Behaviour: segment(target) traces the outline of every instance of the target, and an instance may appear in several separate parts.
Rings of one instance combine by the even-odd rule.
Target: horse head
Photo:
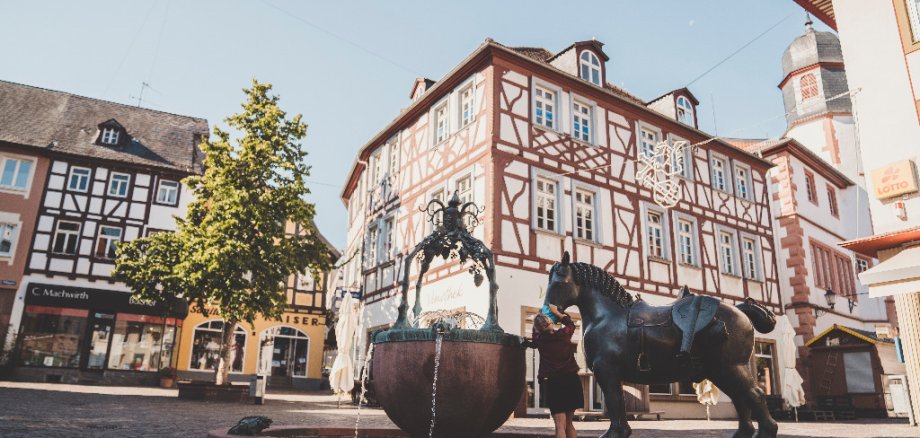
[[[561,261],[554,264],[550,271],[549,277],[549,281],[545,297],[545,304],[555,304],[561,311],[573,305],[577,305],[580,292],[580,285],[576,283],[574,276],[574,271],[570,263],[570,255],[566,250]]]

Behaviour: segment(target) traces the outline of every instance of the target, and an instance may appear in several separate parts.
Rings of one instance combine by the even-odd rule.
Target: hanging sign
[[[887,199],[910,193],[917,192],[918,188],[916,170],[913,164],[910,160],[903,160],[872,170],[871,175],[875,197],[880,200]]]

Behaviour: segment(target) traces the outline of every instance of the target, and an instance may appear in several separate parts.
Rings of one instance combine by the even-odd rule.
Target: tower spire
[[[805,25],[806,31],[814,30],[813,29],[813,22],[811,18],[810,13],[806,12],[806,20]]]

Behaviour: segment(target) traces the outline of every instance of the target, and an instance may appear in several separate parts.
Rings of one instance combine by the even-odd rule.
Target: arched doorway
[[[304,331],[288,326],[274,326],[263,331],[260,338],[259,368],[258,372],[269,377],[269,384],[273,386],[290,386],[294,378],[306,378],[308,369],[309,337]]]

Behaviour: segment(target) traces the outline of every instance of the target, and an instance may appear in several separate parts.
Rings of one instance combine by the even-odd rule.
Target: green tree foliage
[[[215,127],[212,138],[203,142],[201,148],[205,154],[203,175],[187,177],[184,181],[194,195],[184,219],[177,218],[178,225],[176,233],[161,233],[119,245],[114,276],[129,286],[139,298],[160,300],[177,295],[188,300],[194,311],[217,315],[225,321],[220,363],[216,373],[217,384],[226,383],[234,341],[233,329],[238,322],[251,323],[260,316],[271,319],[279,319],[286,303],[285,284],[289,277],[298,272],[317,274],[329,267],[328,250],[313,226],[315,207],[303,198],[310,192],[304,181],[310,171],[301,142],[308,128],[299,114],[290,119],[278,105],[278,96],[270,94],[271,86],[254,80],[251,88],[244,90],[247,98],[242,111],[226,119],[227,124],[240,135],[232,140],[228,132]],[[306,231],[295,235],[286,233],[286,224],[300,224]]]

